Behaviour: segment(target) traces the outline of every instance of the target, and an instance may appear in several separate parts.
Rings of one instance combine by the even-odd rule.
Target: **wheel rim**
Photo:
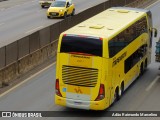
[[[121,89],[119,91],[119,95],[121,98],[122,92],[122,86]]]
[[[120,92],[121,92],[120,96],[122,96],[124,91],[124,83],[122,83]]]

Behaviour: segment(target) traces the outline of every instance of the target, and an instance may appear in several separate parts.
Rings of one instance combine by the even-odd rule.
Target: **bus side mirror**
[[[154,37],[157,37],[157,29],[154,34]]]
[[[157,29],[156,28],[152,28],[151,33],[152,35],[154,29],[154,37],[157,37]]]

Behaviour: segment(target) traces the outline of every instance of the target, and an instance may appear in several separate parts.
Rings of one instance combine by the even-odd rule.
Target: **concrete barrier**
[[[4,73],[2,69],[0,71],[0,89],[2,87],[2,83],[4,78]]]
[[[7,66],[17,61],[18,59],[18,50],[17,41],[15,42],[10,44],[6,46],[6,53],[5,51],[6,59],[6,66]]]
[[[48,59],[48,46],[43,47],[40,51],[41,51],[40,54],[40,61],[41,63]]]
[[[18,68],[17,62],[14,63],[8,66],[4,69],[2,73],[3,73],[3,77],[4,77],[2,81],[2,85],[7,86],[5,85],[9,85],[9,83],[11,83],[16,77],[17,79],[18,72],[17,74]]]
[[[29,34],[29,52],[31,53],[39,49],[40,47],[40,40],[39,31],[38,31],[34,33],[33,32],[30,36]]]
[[[51,35],[50,29],[51,31],[50,27],[51,26],[47,27],[39,31],[39,37],[40,35],[39,39],[40,38],[39,42],[40,40],[40,48],[42,48],[50,43],[51,36],[50,33]]]
[[[30,62],[30,55],[28,55],[18,60],[18,74],[23,74],[31,69]]]
[[[129,4],[129,6],[134,6],[143,2],[147,0],[110,0],[105,2],[91,8],[89,8],[82,12],[77,14],[77,15],[70,17],[68,17],[64,20],[35,32],[30,35],[24,37],[19,40],[15,41],[15,42],[1,48],[0,49],[0,87],[2,87],[2,85],[7,85],[16,78],[21,75],[47,60],[48,58],[52,57],[56,57],[58,41],[59,34],[64,31],[73,26],[102,11],[112,6],[123,6],[127,4]]]
[[[6,50],[5,47],[1,47],[3,48],[0,48],[0,69],[4,68],[5,66],[5,60],[6,62],[5,57],[6,59],[5,50]]]
[[[36,50],[38,51],[33,52],[30,56],[29,66],[34,67],[41,63],[39,60],[40,58],[40,50]]]
[[[30,49],[29,45],[30,47],[29,42],[29,36],[23,38],[19,40],[18,41],[18,60],[19,60],[27,55],[29,55],[30,51],[29,47]]]

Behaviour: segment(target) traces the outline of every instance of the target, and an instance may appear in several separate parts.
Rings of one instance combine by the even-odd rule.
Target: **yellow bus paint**
[[[151,61],[151,49],[152,39],[151,35],[153,34],[152,27],[152,23],[151,12],[147,10],[135,8],[121,7],[112,7],[88,19],[64,32],[60,34],[57,53],[57,59],[56,78],[60,83],[58,91],[61,93],[61,96],[55,94],[55,102],[57,105],[61,105],[74,108],[84,109],[99,110],[103,110],[109,107],[114,101],[120,97],[122,93],[136,78],[142,74],[144,70]]]

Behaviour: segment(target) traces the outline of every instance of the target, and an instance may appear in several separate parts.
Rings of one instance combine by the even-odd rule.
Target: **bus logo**
[[[118,63],[125,57],[126,57],[127,53],[126,51],[125,53],[124,53],[119,57],[115,60],[113,62],[112,66],[114,66]]]
[[[76,93],[78,93],[82,94],[82,92],[79,86],[78,88],[76,88],[74,89]]]

